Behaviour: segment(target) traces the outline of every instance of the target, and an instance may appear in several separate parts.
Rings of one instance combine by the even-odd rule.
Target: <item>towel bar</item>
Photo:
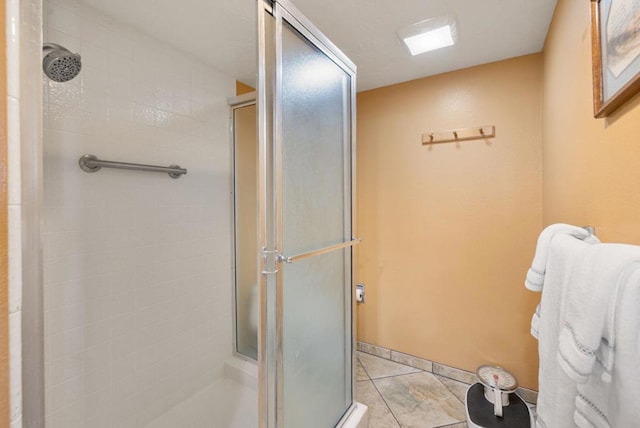
[[[82,170],[89,173],[93,173],[99,171],[102,167],[120,169],[167,173],[172,178],[177,179],[182,175],[187,174],[187,169],[182,168],[178,165],[172,165],[168,167],[140,164],[101,160],[94,155],[83,155],[79,160],[79,165]]]

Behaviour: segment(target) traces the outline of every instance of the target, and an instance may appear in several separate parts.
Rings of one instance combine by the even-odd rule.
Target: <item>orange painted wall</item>
[[[7,187],[7,80],[6,73],[7,69],[6,54],[6,19],[5,15],[6,7],[4,0],[0,0],[0,136],[0,427],[9,427],[9,364],[8,315],[8,221],[7,216],[8,210]]]
[[[607,119],[593,119],[589,1],[559,0],[544,49],[543,122],[543,164],[544,224],[560,222],[595,226],[597,235],[605,242],[620,242],[640,244],[640,96],[636,96]]]
[[[236,81],[236,95],[242,95],[248,93],[253,92],[256,90],[254,88],[239,81]]]
[[[358,306],[358,339],[363,341],[472,371],[484,363],[499,364],[513,371],[523,386],[537,389],[537,343],[529,334],[530,320],[540,296],[525,289],[523,281],[533,255],[542,217],[541,130],[542,56],[535,54],[364,92],[358,94],[357,215],[358,232],[363,241],[357,249],[356,281],[366,283],[367,303]],[[421,146],[421,134],[430,130],[436,131],[481,125],[496,125],[496,139]]]

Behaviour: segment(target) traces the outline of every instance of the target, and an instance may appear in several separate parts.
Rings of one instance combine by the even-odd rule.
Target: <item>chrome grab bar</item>
[[[172,165],[168,167],[150,165],[140,164],[101,160],[93,155],[83,155],[79,160],[80,167],[83,171],[91,173],[99,171],[103,167],[130,170],[135,170],[166,173],[172,178],[177,179],[182,175],[187,174],[187,169],[182,168],[178,165]]]
[[[277,261],[281,263],[292,263],[306,258],[331,252],[336,250],[353,246],[358,244],[362,241],[359,238],[355,238],[350,241],[326,247],[316,250],[288,257],[281,254],[278,255]]]

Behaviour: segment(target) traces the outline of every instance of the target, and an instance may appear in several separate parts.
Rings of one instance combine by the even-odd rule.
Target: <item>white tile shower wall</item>
[[[141,427],[212,382],[223,373],[223,361],[231,355],[230,165],[227,97],[234,96],[234,79],[215,71],[195,59],[75,1],[51,1],[46,3],[46,42],[59,43],[82,54],[83,69],[78,77],[64,84],[46,80],[44,95],[45,319],[47,428],[99,427]],[[177,164],[188,169],[188,174],[174,181],[165,174],[107,169],[91,175],[80,170],[77,159],[84,154],[93,154],[102,159],[161,165]]]

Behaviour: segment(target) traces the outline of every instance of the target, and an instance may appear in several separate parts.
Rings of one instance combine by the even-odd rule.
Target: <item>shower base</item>
[[[169,411],[144,428],[174,428],[180,426],[187,426],[191,428],[258,428],[257,367],[255,363],[236,358],[231,358],[225,363],[224,376]],[[365,428],[368,424],[367,406],[356,402],[356,407],[339,428]]]
[[[183,426],[198,428],[226,427],[231,428],[257,428],[257,395],[256,391],[232,379],[222,378],[180,404],[150,424],[145,428],[173,428]]]
[[[194,428],[258,428],[257,369],[254,364],[236,359],[231,359],[225,365],[225,375],[149,424],[144,428],[173,428],[183,426]]]

